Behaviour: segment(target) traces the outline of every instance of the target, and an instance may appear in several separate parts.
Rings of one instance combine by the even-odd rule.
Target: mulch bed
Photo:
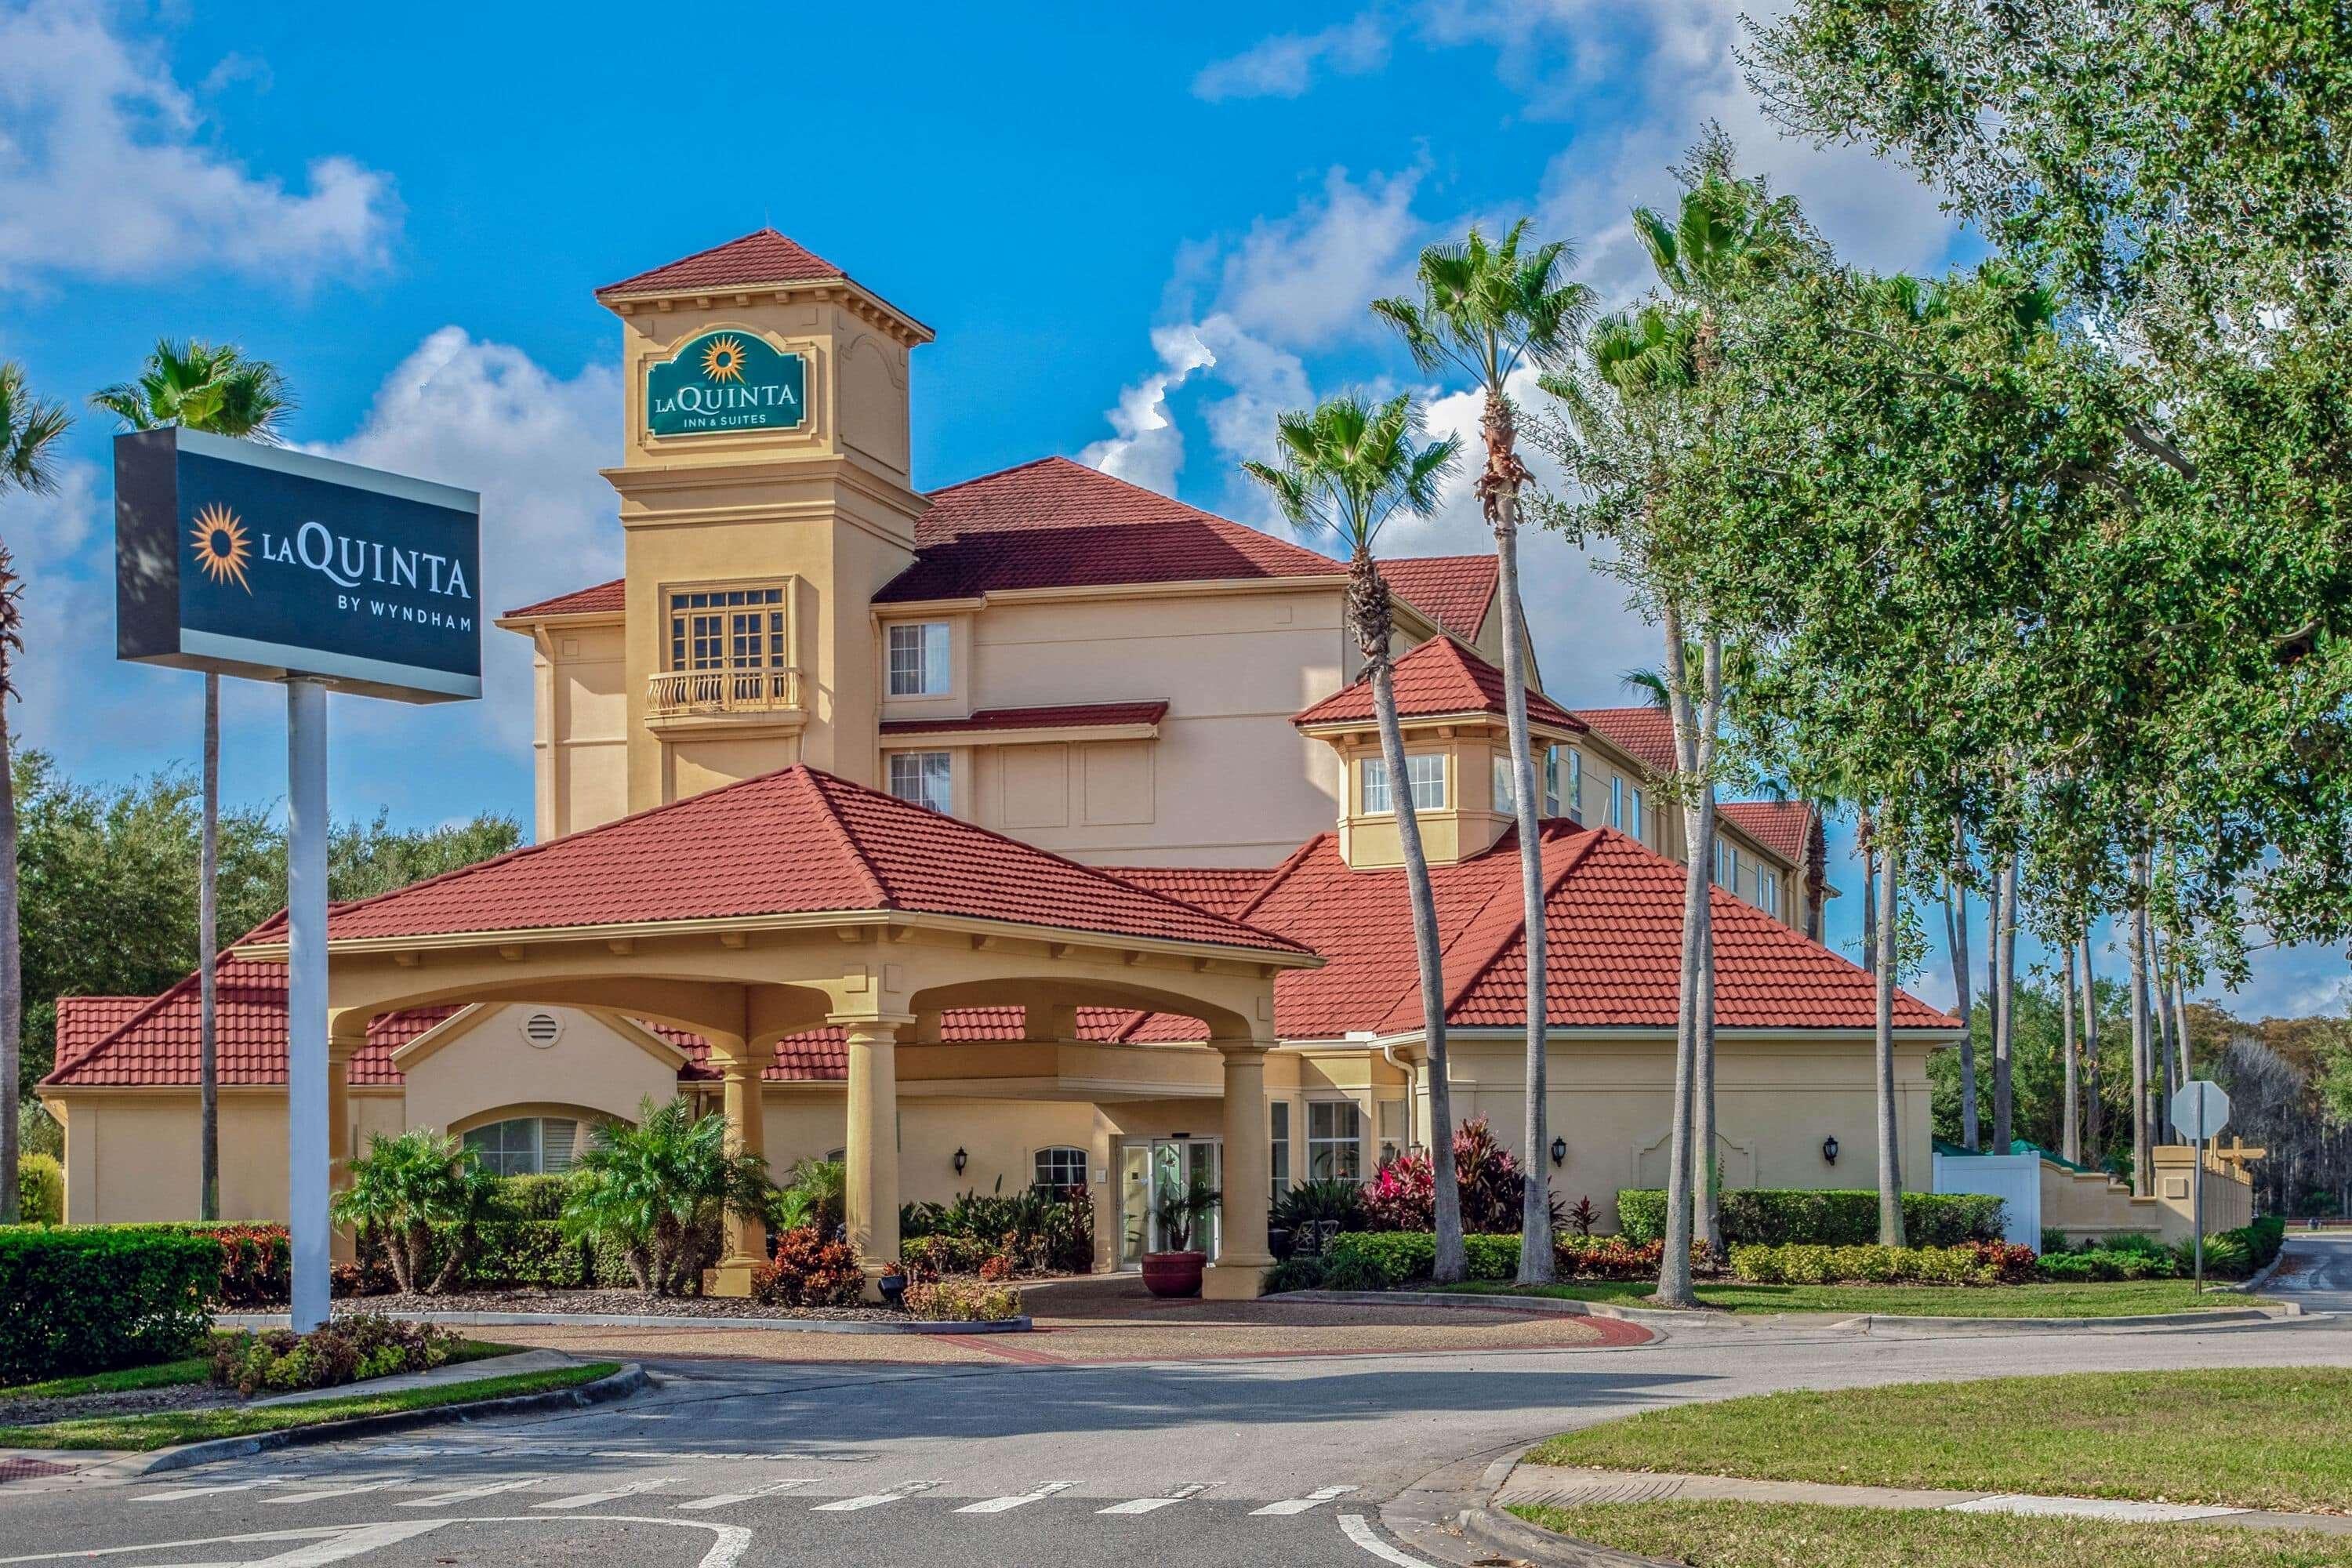
[[[513,1289],[426,1295],[415,1293],[340,1298],[333,1304],[336,1314],[367,1313],[499,1312],[698,1318],[910,1321],[906,1312],[877,1306],[816,1308],[766,1305],[747,1299],[658,1296],[632,1289]]]
[[[235,1405],[241,1402],[234,1390],[204,1383],[169,1385],[147,1389],[42,1398],[0,1399],[0,1426],[32,1426],[69,1419],[132,1415]]]

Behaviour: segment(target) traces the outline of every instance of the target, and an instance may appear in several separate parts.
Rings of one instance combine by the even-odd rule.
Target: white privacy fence
[[[1939,1194],[1969,1194],[1999,1196],[2003,1202],[2003,1235],[2006,1241],[2040,1250],[2042,1228],[2042,1158],[2037,1154],[1979,1155],[1951,1155],[1937,1152],[1933,1156],[1933,1192]]]

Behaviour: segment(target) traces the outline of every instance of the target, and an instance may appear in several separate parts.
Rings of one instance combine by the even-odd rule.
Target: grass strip
[[[2345,1562],[2344,1537],[2188,1523],[2152,1525],[2071,1519],[1834,1507],[1827,1505],[1709,1501],[1578,1506],[1510,1505],[1507,1510],[1530,1523],[1587,1542],[1700,1568],[1980,1568],[1996,1563],[2005,1568],[2332,1568]]]
[[[121,1393],[209,1381],[212,1363],[209,1354],[156,1363],[56,1379],[0,1389],[0,1401],[36,1398],[65,1398],[95,1394]]]
[[[1822,1482],[2147,1500],[2294,1510],[2352,1510],[2352,1445],[2344,1440],[2346,1412],[2352,1409],[2352,1367],[2263,1367],[2014,1377],[1832,1391],[1794,1391],[1656,1410],[1551,1438],[1528,1455],[1533,1463]]]
[[[98,1448],[143,1451],[189,1442],[254,1435],[361,1416],[404,1412],[577,1386],[614,1373],[620,1363],[604,1363],[289,1405],[263,1407],[236,1406],[115,1417],[93,1417],[31,1426],[0,1427],[0,1447]]]
[[[2203,1309],[2242,1309],[2259,1304],[2247,1296],[2197,1292],[2192,1281],[2147,1280],[1988,1287],[1880,1286],[1783,1286],[1703,1282],[1696,1291],[1705,1305],[1753,1313],[1807,1312],[1984,1318],[2090,1318],[2178,1312]],[[1522,1289],[1503,1281],[1471,1282],[1435,1289],[1485,1294],[1531,1294],[1639,1307],[1654,1306],[1652,1281],[1571,1280]]]

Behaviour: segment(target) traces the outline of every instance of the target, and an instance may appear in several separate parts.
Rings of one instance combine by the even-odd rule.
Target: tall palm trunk
[[[20,1218],[19,1169],[19,1083],[22,1038],[22,979],[17,850],[18,823],[13,784],[13,754],[5,705],[10,691],[5,670],[7,650],[0,649],[0,1224],[16,1224]],[[14,621],[14,603],[0,596],[0,618]],[[6,566],[5,552],[0,552],[0,595],[5,595]]]
[[[1994,932],[1999,977],[1996,990],[1993,1047],[1994,1062],[1992,1151],[2004,1156],[2011,1151],[2014,1105],[2013,1051],[2015,1031],[2019,854],[2013,847],[2005,855],[1996,882],[1997,929]]]
[[[1350,559],[1349,599],[1360,650],[1370,668],[1381,750],[1410,894],[1423,1006],[1430,1085],[1431,1132],[1435,1237],[1433,1279],[1443,1284],[1462,1280],[1466,1272],[1450,1101],[1450,1079],[1441,952],[1433,887],[1418,826],[1393,689],[1391,658],[1391,600],[1368,551],[1358,551]]]
[[[2129,1017],[2132,1071],[2133,1192],[2143,1196],[2152,1195],[2152,1169],[2147,974],[2148,933],[2144,901],[2146,886],[2142,863],[2135,859],[2131,906],[2128,910]]]
[[[215,968],[217,960],[219,742],[220,676],[208,671],[205,676],[199,909],[200,1040],[200,1219],[209,1222],[219,1220],[217,1060],[217,1001]]]
[[[1666,1234],[1657,1291],[1659,1301],[1671,1305],[1696,1305],[1690,1267],[1696,1194],[1707,1160],[1700,1152],[1701,1118],[1696,1105],[1700,1071],[1702,967],[1706,962],[1710,878],[1705,850],[1707,825],[1696,797],[1685,791],[1686,863],[1673,1111],[1670,1130]],[[1669,600],[1664,607],[1663,626],[1667,641],[1666,668],[1678,764],[1688,784],[1712,759],[1705,725],[1714,715],[1695,711],[1679,607]],[[1719,643],[1711,637],[1706,660],[1719,668]]]
[[[2169,942],[2158,940],[2151,929],[2149,980],[2151,988],[2153,1026],[2152,1047],[2157,1068],[2152,1075],[2157,1111],[2157,1127],[2161,1141],[2170,1142],[2180,1141],[2171,1115],[2171,1102],[2175,1087],[2174,1024],[2169,988]]]
[[[1873,846],[1871,814],[1866,807],[1858,812],[1857,847],[1864,866],[1862,969],[1867,973],[1875,974],[1879,966],[1880,923],[1877,916],[1878,878],[1877,861]]]
[[[1874,1025],[1874,1065],[1878,1152],[1877,1175],[1880,1204],[1880,1244],[1893,1247],[1906,1246],[1899,1145],[1899,1127],[1895,1070],[1893,1018],[1896,965],[1891,960],[1895,949],[1899,906],[1898,855],[1895,846],[1878,847],[1880,884],[1876,910],[1878,952],[1886,959],[1875,969]]]
[[[2188,1000],[2181,965],[2177,961],[2172,969],[2172,993],[2174,1022],[2179,1062],[2179,1081],[2184,1086],[2195,1079],[2192,1044],[2187,1011]]]
[[[1507,724],[1521,873],[1527,1004],[1525,1054],[1524,1185],[1518,1284],[1549,1283],[1555,1277],[1549,1183],[1540,1173],[1549,1142],[1547,939],[1538,786],[1528,721],[1524,619],[1516,552],[1520,489],[1528,476],[1516,455],[1515,415],[1508,399],[1498,384],[1486,391],[1482,426],[1488,461],[1477,485],[1496,538]]]
[[[2079,1043],[2075,1007],[2078,958],[2071,944],[2066,947],[2061,978],[2061,998],[2063,1089],[2060,1138],[2062,1158],[2072,1163],[2082,1163],[2080,1101]]]
[[[2104,1166],[2105,1158],[2102,1071],[2097,1030],[2098,1021],[2096,995],[2089,924],[2087,920],[2079,944],[2081,962],[2083,1038],[2085,1069],[2084,1150],[2090,1158],[2084,1163]]]
[[[1978,1066],[1972,1027],[1974,986],[1970,961],[1967,885],[1961,877],[1966,855],[1965,827],[1956,816],[1953,825],[1954,861],[1947,879],[1946,913],[1948,950],[1956,994],[1956,1013],[1963,1026],[1959,1045],[1962,1146],[1973,1152],[1980,1147],[1980,1133],[1978,1098]]]
[[[1710,1267],[1720,1269],[1728,1258],[1722,1228],[1720,1155],[1717,1139],[1716,1093],[1715,955],[1711,911],[1703,927],[1694,1016],[1696,1037],[1693,1137],[1697,1154],[1694,1224],[1696,1242],[1710,1260]]]

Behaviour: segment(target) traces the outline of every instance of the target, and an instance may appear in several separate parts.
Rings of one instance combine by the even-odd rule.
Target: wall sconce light
[[[1551,1143],[1549,1152],[1552,1163],[1557,1167],[1564,1165],[1568,1151],[1564,1137],[1556,1136]]]
[[[1840,1146],[1837,1139],[1833,1134],[1824,1138],[1822,1146],[1822,1152],[1827,1163],[1834,1165],[1838,1156]]]
[[[960,1176],[964,1173],[968,1163],[968,1155],[963,1148],[960,1147],[953,1152],[952,1161],[955,1173]]]

